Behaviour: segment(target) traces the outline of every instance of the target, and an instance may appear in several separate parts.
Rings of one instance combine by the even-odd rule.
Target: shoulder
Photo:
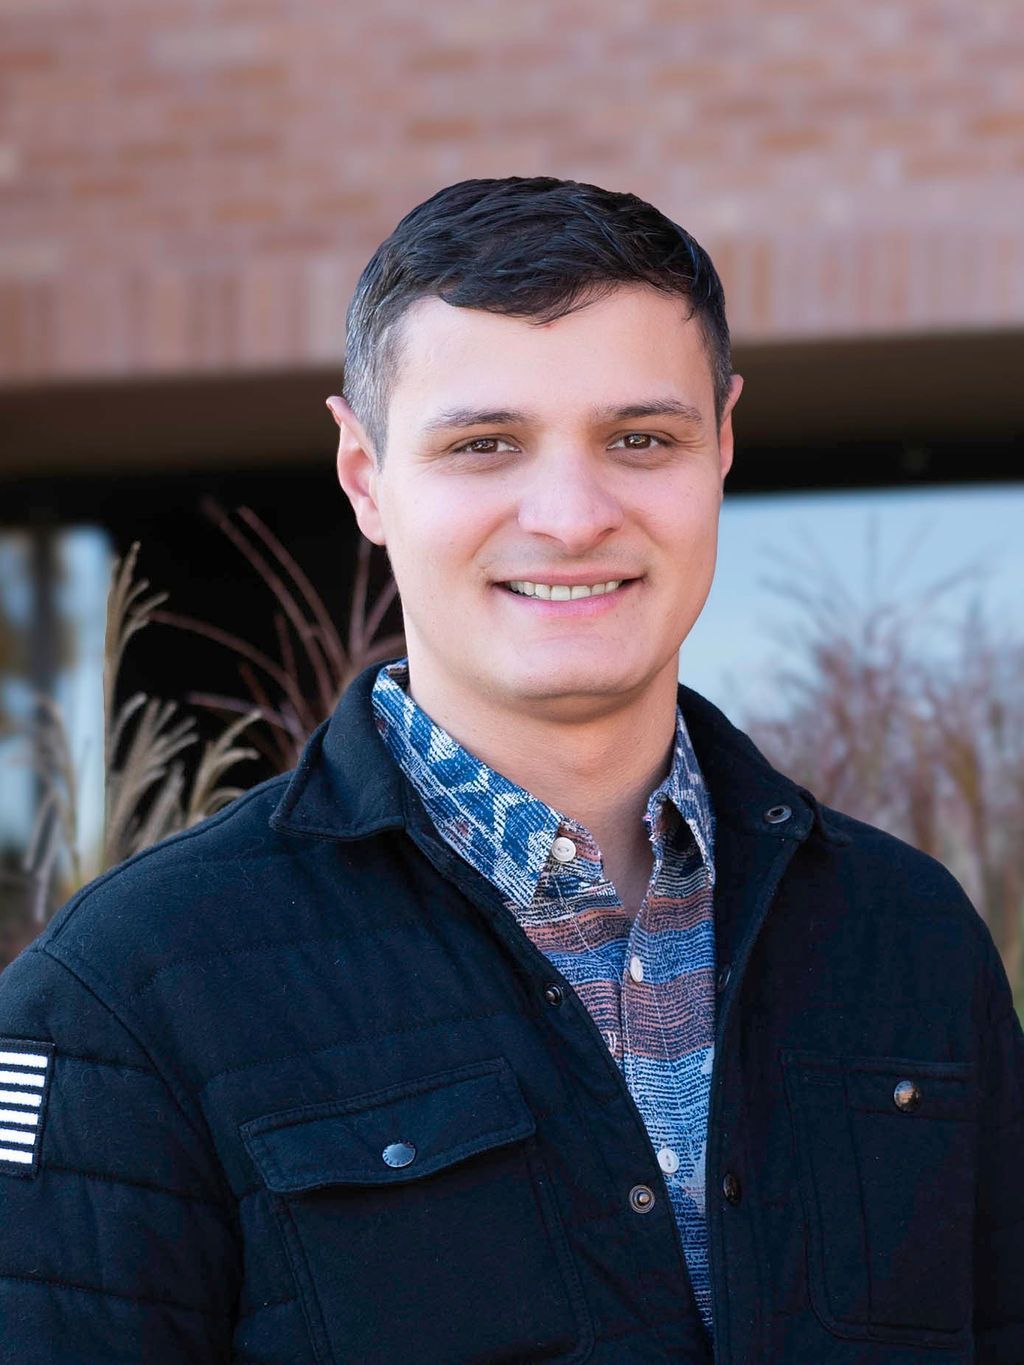
[[[287,784],[288,775],[268,780],[240,796],[215,815],[144,850],[84,886],[59,910],[32,947],[77,970],[87,966],[89,980],[108,979],[117,990],[130,992],[133,981],[167,962],[251,932],[262,908],[261,883],[272,895],[275,882],[288,881],[286,866],[296,849],[273,830],[269,820]]]
[[[994,950],[989,930],[956,877],[940,861],[893,834],[822,803],[812,791],[774,766],[751,737],[704,696],[681,684],[676,699],[686,721],[717,819],[757,832],[766,809],[777,804],[804,810],[804,837],[799,855],[790,863],[785,882],[788,895],[831,914],[852,914],[859,921],[874,921],[882,932],[899,929],[911,934],[926,931],[939,951],[943,938],[954,955],[965,950],[992,963]],[[777,827],[780,837],[799,823]],[[808,828],[806,807],[814,816]]]
[[[970,903],[965,891],[948,867],[936,858],[887,830],[815,801],[823,827],[827,828],[839,849],[844,870],[849,877],[870,882],[888,895],[897,895],[909,889],[927,902]]]
[[[827,852],[829,895],[842,911],[873,923],[878,933],[894,946],[903,941],[916,944],[921,952],[927,946],[935,961],[946,960],[952,970],[970,977],[1000,977],[1004,969],[990,929],[963,885],[943,862],[893,834],[833,808],[818,804],[812,797],[830,845]],[[804,892],[813,895],[821,889],[820,883]],[[808,862],[813,867],[817,861],[811,852]]]

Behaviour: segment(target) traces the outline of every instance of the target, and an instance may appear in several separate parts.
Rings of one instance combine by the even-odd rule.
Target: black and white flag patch
[[[35,1175],[38,1166],[40,1145],[53,1065],[54,1044],[0,1037],[0,1174],[28,1177]]]

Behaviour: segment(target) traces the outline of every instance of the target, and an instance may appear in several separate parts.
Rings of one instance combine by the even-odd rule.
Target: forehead
[[[689,314],[688,300],[643,286],[620,287],[553,322],[538,324],[529,319],[452,306],[435,297],[418,300],[401,319],[390,405],[393,419],[410,421],[429,408],[479,402],[491,405],[572,408],[633,401],[652,393],[671,394],[708,411],[713,403],[713,385],[701,324]]]

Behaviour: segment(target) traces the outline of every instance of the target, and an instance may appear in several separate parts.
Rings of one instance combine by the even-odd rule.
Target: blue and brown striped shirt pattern
[[[571,984],[597,1024],[644,1120],[669,1192],[698,1308],[710,1334],[712,1323],[705,1209],[705,1160],[710,1082],[714,1050],[715,974],[713,820],[708,794],[679,709],[670,772],[649,798],[643,820],[653,849],[653,872],[637,917],[628,915],[603,869],[600,851],[585,826],[561,814],[474,757],[431,720],[408,694],[408,662],[402,659],[381,669],[372,696],[376,724],[390,753],[416,789],[439,835],[497,890],[530,939]]]

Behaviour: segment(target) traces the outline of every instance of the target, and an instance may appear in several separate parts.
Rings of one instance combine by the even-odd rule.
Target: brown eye
[[[637,451],[645,451],[667,445],[666,441],[649,433],[637,432],[623,434],[614,444],[621,445],[625,448]]]
[[[513,448],[510,442],[504,438],[489,437],[472,438],[454,448],[457,453],[488,454],[499,453],[499,447]]]

